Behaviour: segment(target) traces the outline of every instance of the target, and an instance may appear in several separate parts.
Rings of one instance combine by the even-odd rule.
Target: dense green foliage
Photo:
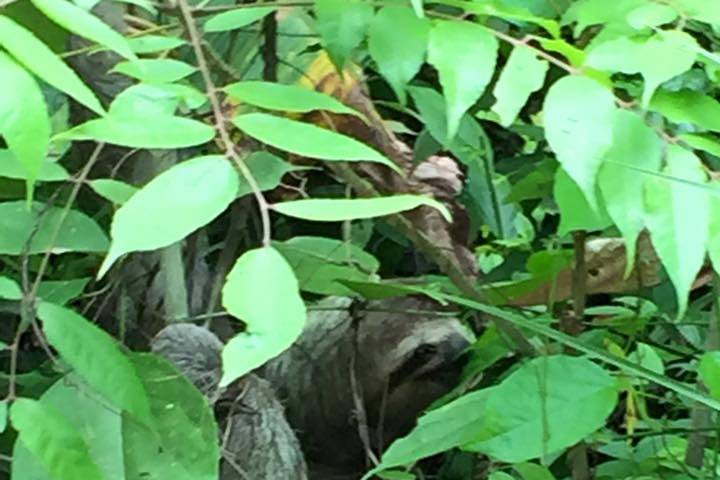
[[[120,3],[134,29],[118,32],[115,20],[92,11],[94,0],[0,0],[0,306],[4,400],[0,404],[2,471],[19,480],[217,479],[220,448],[211,409],[198,391],[161,358],[131,351],[130,330],[151,331],[155,326],[104,322],[104,296],[121,305],[138,303],[120,288],[121,266],[144,252],[161,251],[166,293],[163,322],[205,320],[221,310],[242,321],[222,352],[224,386],[284,351],[300,335],[313,300],[326,295],[387,296],[421,294],[457,307],[479,335],[459,386],[424,415],[410,434],[390,445],[367,477],[462,479],[700,479],[720,476],[720,237],[720,3],[714,0],[321,0],[270,2],[124,0]],[[438,155],[456,160],[464,179],[450,198],[433,198],[434,189],[391,189],[378,178],[408,178],[412,173],[385,149],[360,140],[380,136],[384,131],[407,147],[415,167]],[[202,231],[209,264],[233,256],[205,316],[191,316],[185,277],[195,274],[182,257],[196,241]],[[110,95],[70,66],[74,59],[116,55],[112,73],[129,85]],[[480,277],[457,266],[431,234],[460,226]],[[122,173],[124,161],[139,152],[146,152],[146,181]],[[419,210],[439,223],[423,232],[408,219]],[[367,100],[366,112],[347,100],[350,90]],[[69,35],[86,40],[88,48],[68,49]],[[347,131],[337,122],[349,119],[365,131]],[[177,161],[162,160],[162,151],[182,152]]]

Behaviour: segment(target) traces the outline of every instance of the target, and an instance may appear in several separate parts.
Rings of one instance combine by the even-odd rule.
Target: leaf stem
[[[202,48],[202,39],[199,33],[189,5],[186,0],[178,0],[178,5],[198,63],[198,67],[204,80],[206,91],[212,107],[215,122],[226,156],[234,162],[250,186],[258,204],[263,228],[263,237],[262,242],[263,246],[269,246],[271,238],[271,225],[269,211],[269,206],[261,191],[257,182],[252,173],[236,150],[226,126],[227,120],[223,112],[216,88],[212,79],[205,55]]]

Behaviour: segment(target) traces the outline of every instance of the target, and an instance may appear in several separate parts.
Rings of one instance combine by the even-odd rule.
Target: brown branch
[[[467,275],[454,257],[435,245],[433,241],[420,231],[403,215],[397,214],[387,218],[388,223],[398,229],[409,239],[413,242],[418,249],[426,254],[437,264],[439,269],[444,272],[463,294],[476,301],[485,303],[486,299],[482,292],[477,289],[473,279]],[[369,182],[358,175],[347,164],[335,162],[328,162],[327,166],[339,177],[349,185],[359,194],[364,197],[380,197],[381,195]],[[520,353],[530,356],[534,355],[535,349],[522,332],[508,321],[498,318],[492,318],[499,330],[511,339]]]
[[[261,48],[261,54],[264,61],[263,77],[264,81],[277,82],[277,70],[279,61],[277,51],[277,17],[273,14],[268,14],[263,21],[263,30],[264,42]]]

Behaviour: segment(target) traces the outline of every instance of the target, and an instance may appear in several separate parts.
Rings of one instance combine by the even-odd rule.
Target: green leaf
[[[129,358],[143,384],[150,402],[153,430],[127,418],[123,418],[123,448],[127,479],[158,480],[217,480],[219,476],[219,435],[211,407],[201,393],[168,361],[155,355],[132,353]]]
[[[554,186],[554,197],[560,211],[561,221],[557,229],[558,235],[563,236],[573,231],[593,231],[602,230],[611,225],[611,221],[604,204],[600,201],[597,212],[591,208],[582,192],[577,185],[562,168],[557,168]]]
[[[525,461],[559,451],[575,444],[603,426],[607,417],[615,407],[618,395],[615,378],[606,371],[586,358],[556,355],[533,359],[514,372],[489,394],[484,410],[486,425],[479,433],[477,440],[466,443],[463,448],[472,451],[480,452],[498,461],[512,463]]]
[[[185,40],[177,37],[154,35],[143,35],[143,36],[131,38],[127,40],[128,43],[133,52],[137,54],[144,54],[160,52],[173,49],[186,44]]]
[[[632,271],[635,259],[637,238],[645,226],[644,213],[644,185],[647,177],[628,167],[633,167],[653,172],[659,172],[662,158],[662,143],[652,129],[646,125],[640,116],[627,110],[619,110],[614,113],[613,145],[605,156],[598,177],[598,185],[608,213],[624,238],[627,253],[626,276]]]
[[[104,110],[95,95],[82,81],[73,70],[64,63],[43,43],[31,32],[7,17],[0,15],[0,46],[4,47],[16,60],[44,81],[61,91],[67,94],[91,110],[99,114],[103,114]]]
[[[707,251],[715,271],[720,273],[720,197],[717,195],[710,195],[709,198],[710,206],[709,229]],[[716,192],[720,193],[720,182],[714,181],[708,185],[717,190]]]
[[[118,205],[122,205],[128,200],[137,192],[137,188],[124,182],[112,179],[98,179],[89,181],[90,186],[97,194]]]
[[[208,101],[205,95],[193,87],[176,84],[138,84],[129,87],[118,94],[112,102],[109,109],[109,114],[114,117],[130,117],[129,121],[140,116],[172,115],[181,103],[191,109],[198,108]]]
[[[53,21],[67,30],[79,36],[83,37],[107,48],[128,59],[136,59],[135,55],[123,36],[97,17],[66,0],[32,0],[33,5]]]
[[[159,59],[139,59],[132,61],[127,61],[116,64],[112,71],[124,74],[137,79],[145,83],[155,84],[170,83],[180,80],[194,73],[197,69],[193,66],[178,60],[167,58]]]
[[[25,180],[28,176],[26,168],[16,157],[13,153],[5,149],[0,149],[0,177]],[[55,181],[62,181],[67,180],[70,176],[62,166],[57,163],[48,161],[44,158],[37,175],[36,180],[48,182]]]
[[[103,472],[105,480],[125,480],[125,469],[123,463],[121,413],[115,409],[108,407],[108,403],[103,398],[76,375],[70,374],[55,382],[40,398],[40,404],[66,418],[88,446],[88,451],[91,458]],[[13,453],[13,478],[23,478],[23,480],[53,480],[39,462],[38,458],[34,455],[20,442],[16,442]]]
[[[104,480],[104,474],[90,456],[88,444],[84,441],[80,433],[67,418],[52,408],[32,399],[20,398],[13,402],[10,414],[13,426],[19,431],[18,441],[31,452],[37,458],[53,480]]]
[[[316,27],[321,37],[322,45],[328,52],[332,60],[341,70],[349,58],[353,50],[359,46],[363,40],[374,13],[372,5],[362,0],[315,0],[315,11],[317,19]]]
[[[544,121],[547,140],[565,170],[580,188],[593,209],[597,208],[596,187],[596,176],[604,156],[612,145],[613,137],[613,117],[616,109],[612,92],[592,79],[579,76],[566,76],[555,83],[550,89],[546,97],[544,107]]]
[[[449,139],[453,138],[457,133],[462,115],[481,97],[494,72],[497,58],[498,44],[496,37],[484,27],[473,23],[452,21],[437,21],[430,32],[428,47],[428,60],[438,71],[447,105],[447,134]]]
[[[45,162],[50,140],[51,127],[47,109],[42,92],[33,77],[23,68],[16,63],[5,53],[0,52],[0,82],[6,90],[6,94],[0,96],[0,132],[9,149],[22,166],[25,172],[28,187],[27,195],[30,200],[33,195],[33,186]]]
[[[632,74],[640,73],[646,82],[642,98],[642,105],[647,108],[655,91],[660,84],[690,69],[695,62],[699,46],[692,36],[684,32],[676,30],[658,30],[655,35],[647,39],[634,39],[623,36],[601,43],[590,50],[586,62],[588,66],[602,70]]]
[[[352,138],[314,125],[262,113],[251,113],[237,116],[233,119],[234,125],[248,135],[270,146],[303,156],[332,161],[369,161],[383,164],[399,172],[397,166],[385,156],[368,146]]]
[[[648,0],[618,0],[614,3],[613,8],[607,8],[607,2],[604,0],[580,0],[573,3],[563,16],[563,24],[567,24],[577,22],[574,33],[576,37],[580,35],[585,28],[592,25],[604,24],[620,28],[627,27],[627,18],[630,12],[648,3]]]
[[[688,134],[680,134],[678,138],[694,149],[703,151],[720,158],[720,140],[708,135],[696,134]]]
[[[101,329],[73,311],[47,302],[41,302],[37,310],[38,316],[43,321],[43,329],[48,341],[59,353],[64,361],[70,365],[74,371],[99,393],[119,408],[129,413],[142,423],[148,424],[150,420],[149,404],[142,385],[132,365],[119,348],[114,339]]]
[[[653,3],[648,3],[639,6],[628,13],[626,19],[629,25],[638,30],[646,28],[652,28],[673,22],[677,19],[678,13],[675,9],[668,5]]]
[[[221,32],[233,30],[245,27],[263,18],[276,10],[276,7],[257,7],[253,6],[252,8],[239,8],[235,10],[224,12],[214,16],[207,20],[203,27],[205,32]]]
[[[655,349],[651,346],[642,342],[638,342],[635,351],[631,352],[627,357],[628,361],[635,363],[660,375],[665,375],[665,369],[663,361]]]
[[[529,98],[530,94],[540,89],[543,85],[549,66],[547,61],[538,59],[534,50],[524,45],[518,45],[513,50],[494,88],[493,93],[496,101],[491,110],[499,115],[501,126],[507,127],[511,125]]]
[[[696,20],[712,24],[716,26],[720,25],[720,6],[714,2],[708,2],[704,0],[674,0],[673,4],[685,15]]]
[[[4,276],[0,276],[0,298],[10,300],[19,300],[23,297],[22,291],[19,285],[13,280],[9,278]]]
[[[691,152],[675,145],[667,145],[667,166],[664,172],[673,178],[668,179],[654,177],[647,180],[645,193],[646,225],[651,234],[652,242],[676,290],[678,303],[678,318],[682,317],[687,307],[688,293],[704,261],[706,241],[709,235],[710,202],[707,193],[702,188],[684,183],[687,181],[702,185],[706,183],[706,177],[699,159]]]
[[[414,463],[419,460],[470,442],[482,431],[486,423],[485,415],[487,400],[492,394],[495,388],[489,388],[467,394],[437,409],[430,411],[418,419],[417,425],[410,434],[393,442],[383,455],[380,464],[363,478],[371,478],[371,474],[385,469]]]
[[[44,301],[58,305],[63,305],[79,296],[84,290],[90,279],[90,277],[68,280],[46,281],[40,283],[37,294],[38,297]]]
[[[604,347],[598,347],[584,342],[574,337],[554,329],[545,325],[536,318],[530,317],[496,307],[479,303],[462,297],[438,293],[440,298],[507,321],[517,326],[553,340],[621,369],[634,375],[664,387],[688,399],[705,405],[720,412],[720,402],[698,391],[684,383],[656,373],[632,363],[625,359],[609,353]]]
[[[720,399],[720,351],[713,351],[704,354],[700,362],[698,370],[700,377],[712,396],[717,399]]]
[[[379,11],[370,24],[368,40],[368,46],[370,55],[377,65],[380,72],[385,78],[393,89],[400,101],[404,104],[406,100],[405,86],[418,72],[424,62],[430,30],[430,22],[426,19],[418,18],[410,8],[402,6],[386,6]]]
[[[284,242],[274,242],[272,246],[281,253],[291,266],[298,280],[301,290],[324,295],[354,295],[354,291],[342,284],[343,281],[351,281],[366,282],[372,280],[380,265],[376,258],[355,245],[335,239],[319,237],[296,237]]]
[[[498,471],[495,471],[489,475],[488,480],[514,480],[516,479],[512,476],[506,473]]]
[[[238,176],[230,162],[219,154],[194,158],[178,164],[163,172],[138,191],[124,204],[118,209],[113,218],[111,229],[112,246],[97,276],[102,277],[116,260],[122,255],[130,252],[153,250],[168,246],[181,240],[194,231],[208,223],[222,213],[235,198],[238,187]]]
[[[167,149],[184,148],[204,144],[211,140],[216,135],[213,127],[192,119],[167,115],[140,116],[128,115],[108,115],[102,118],[88,121],[54,137],[55,140],[74,140],[78,141],[89,140],[134,148]]]
[[[250,154],[244,161],[245,164],[251,172],[257,183],[261,191],[271,190],[280,185],[284,175],[290,172],[307,170],[310,167],[295,166],[276,156],[268,152],[258,151]],[[238,197],[252,193],[252,189],[246,179],[240,174],[239,180]]]
[[[514,469],[523,477],[523,480],[555,480],[555,478],[548,468],[544,466],[528,462],[514,465]]]
[[[379,217],[414,209],[421,206],[428,206],[437,209],[447,221],[451,221],[451,214],[443,204],[429,197],[409,194],[402,194],[393,196],[363,199],[304,199],[279,203],[272,205],[272,209],[288,216],[309,220],[331,222]]]
[[[265,109],[292,112],[309,112],[315,110],[324,110],[340,114],[350,114],[362,117],[360,113],[328,95],[295,85],[282,85],[277,83],[258,81],[243,81],[224,86],[225,92],[231,97],[242,102]]]
[[[691,90],[683,90],[676,92],[672,92],[660,90],[653,98],[649,109],[659,112],[671,121],[675,123],[692,123],[704,129],[716,131],[720,131],[720,102],[711,97],[699,92]]]
[[[59,207],[50,207],[35,201],[30,209],[24,201],[0,202],[0,253],[4,254],[17,255],[21,254],[32,233],[35,232],[28,250],[29,254],[42,253],[49,249],[56,254],[72,251],[87,252],[106,252],[109,243],[106,235],[93,219],[78,211],[70,210],[62,223],[57,239],[53,242],[58,225],[62,219],[64,209]]]
[[[232,315],[245,323],[247,329],[233,338],[227,343],[222,352],[223,372],[221,386],[225,386],[246,373],[258,367],[287,349],[302,332],[306,319],[306,308],[300,295],[297,281],[290,266],[281,254],[272,247],[265,247],[246,252],[239,258],[228,276],[222,291],[222,302],[225,309]]]

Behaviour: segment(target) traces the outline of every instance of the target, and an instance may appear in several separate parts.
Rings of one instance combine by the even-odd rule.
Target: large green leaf
[[[111,247],[97,276],[102,277],[110,267],[121,255],[135,251],[148,251],[168,246],[181,240],[194,231],[208,223],[222,213],[236,197],[238,186],[238,177],[231,163],[221,155],[210,155],[188,160],[174,166],[157,176],[137,192],[116,211],[111,228]]]
[[[5,89],[5,94],[0,95],[0,132],[9,149],[24,167],[28,188],[28,197],[32,198],[33,186],[44,164],[50,140],[51,127],[47,109],[42,92],[34,79],[24,68],[20,66],[4,53],[0,51],[0,83]]]
[[[577,185],[562,168],[558,168],[556,172],[553,192],[555,200],[560,211],[561,221],[557,229],[557,234],[563,236],[571,232],[580,230],[591,231],[601,230],[610,226],[612,222],[601,199],[598,205],[597,211],[593,210],[588,203],[582,192]]]
[[[447,105],[447,135],[450,140],[457,133],[462,115],[480,98],[493,75],[497,58],[498,44],[496,37],[484,27],[472,23],[452,21],[437,21],[430,32],[428,47],[428,60],[438,71]]]
[[[53,480],[105,480],[103,473],[91,457],[88,445],[79,432],[68,419],[53,408],[45,405],[35,400],[21,398],[15,400],[11,409],[11,420],[13,425],[19,432],[18,441],[36,457]],[[13,478],[26,478],[13,475]]]
[[[223,373],[221,385],[225,386],[246,373],[258,367],[288,348],[302,332],[306,318],[306,309],[299,292],[298,282],[290,266],[281,254],[271,246],[247,251],[239,258],[228,276],[222,291],[222,303],[228,312],[245,323],[247,329],[229,341],[222,351]]]
[[[682,90],[675,92],[660,90],[654,96],[650,105],[650,108],[662,114],[674,123],[692,123],[703,129],[716,131],[720,131],[720,102],[711,97],[699,92],[692,90]]]
[[[409,194],[403,194],[385,197],[362,199],[304,199],[279,203],[272,205],[273,209],[286,215],[309,220],[330,222],[371,218],[398,213],[416,208],[420,206],[428,206],[439,210],[447,221],[451,220],[450,212],[443,204],[429,197]]]
[[[273,243],[274,247],[282,254],[294,270],[301,290],[324,295],[353,295],[355,292],[341,283],[346,281],[357,282],[367,282],[373,279],[379,267],[379,263],[375,257],[350,243],[329,238],[317,237],[295,237],[287,241]]]
[[[123,36],[92,14],[66,0],[32,0],[33,4],[50,19],[67,30],[114,51],[125,58],[133,59],[137,58]]]
[[[720,402],[684,383],[662,375],[608,352],[606,348],[599,347],[543,324],[542,319],[508,310],[480,303],[457,296],[438,293],[437,297],[507,321],[517,326],[552,340],[626,371],[638,377],[649,381],[666,388],[690,400],[720,411]]]
[[[40,404],[50,409],[54,409],[68,420],[88,446],[89,455],[102,472],[105,480],[126,480],[123,462],[121,413],[113,408],[108,408],[108,403],[79,378],[75,375],[69,375],[60,379],[40,397]],[[30,452],[21,442],[16,442],[13,453],[12,474],[13,478],[21,478],[25,480],[54,480],[41,465],[37,457]]]
[[[196,67],[178,60],[167,58],[161,58],[157,59],[139,59],[132,61],[119,62],[113,69],[114,72],[118,72],[137,79],[145,83],[152,84],[156,84],[171,83],[182,79],[190,75],[196,71]]]
[[[581,189],[592,208],[597,208],[596,189],[596,176],[604,156],[612,145],[613,137],[613,116],[615,109],[614,98],[611,91],[590,78],[579,76],[566,76],[555,83],[550,89],[546,97],[544,107],[544,123],[547,140],[565,170]]]
[[[153,431],[129,418],[123,418],[123,447],[127,479],[148,480],[218,480],[219,437],[213,413],[205,398],[169,361],[154,355],[132,353],[130,359],[143,384],[150,402]]]
[[[240,8],[218,14],[208,19],[204,25],[205,32],[221,32],[233,30],[245,27],[261,19],[276,10],[276,7],[255,7],[253,4],[252,8]]]
[[[73,70],[64,63],[43,43],[31,32],[7,17],[0,15],[0,45],[4,48],[20,63],[50,85],[67,94],[96,113],[104,113],[102,106],[95,95],[82,81]]]
[[[380,465],[363,478],[372,478],[373,473],[386,469],[399,466],[412,464],[419,460],[470,442],[485,428],[486,422],[485,414],[487,401],[496,388],[488,388],[467,394],[435,410],[431,411],[419,418],[417,425],[410,434],[393,442],[383,454]]]
[[[231,97],[242,102],[265,109],[292,112],[309,112],[315,110],[324,110],[341,114],[361,115],[356,111],[328,95],[295,85],[282,85],[277,83],[258,81],[242,81],[225,86],[224,91]]]
[[[465,444],[463,448],[472,451],[481,452],[496,460],[512,463],[538,458],[571,446],[603,426],[607,417],[615,407],[618,395],[615,378],[606,371],[586,358],[556,355],[533,359],[514,372],[492,391],[485,406],[485,427],[474,440]]]
[[[531,94],[542,87],[549,67],[548,61],[538,59],[535,51],[524,45],[518,45],[512,51],[494,88],[493,93],[496,101],[492,109],[500,118],[500,124],[506,127],[511,125]]]
[[[73,311],[47,302],[41,302],[38,308],[38,317],[43,321],[43,329],[48,341],[59,353],[64,361],[68,363],[76,373],[98,392],[119,408],[131,414],[142,423],[148,424],[150,420],[149,404],[142,385],[132,365],[122,352],[114,339],[101,329]]]
[[[245,164],[251,172],[261,191],[271,190],[280,185],[283,177],[289,172],[306,170],[310,167],[295,166],[276,156],[270,153],[261,151],[251,153],[248,157],[243,160]],[[245,178],[241,175],[239,179],[238,197],[252,193],[252,188]]]
[[[379,70],[391,86],[402,103],[406,100],[405,86],[418,72],[424,62],[431,23],[426,19],[417,17],[411,8],[402,6],[386,6],[379,11],[372,21],[369,29],[368,46],[370,55],[377,64]]]
[[[362,0],[315,0],[315,11],[317,19],[316,28],[320,34],[323,47],[327,50],[334,63],[340,68],[344,67],[353,50],[361,44],[374,13],[372,5]]]
[[[81,124],[54,137],[59,140],[91,140],[134,148],[148,148],[167,149],[184,148],[204,144],[211,140],[216,135],[213,127],[201,122],[187,118],[167,115],[158,115],[144,116],[139,115],[110,115]]]
[[[668,145],[667,150],[667,167],[663,172],[673,178],[649,178],[646,185],[645,195],[646,225],[651,234],[652,242],[676,290],[678,303],[678,318],[684,314],[687,307],[689,291],[704,261],[706,244],[709,235],[710,201],[706,190],[685,182],[691,182],[702,185],[706,183],[706,177],[699,159],[691,152],[675,145]]]
[[[0,149],[0,177],[26,180],[28,177],[28,173],[25,167],[10,150]],[[36,181],[42,181],[46,182],[67,180],[70,176],[66,170],[59,163],[48,161],[43,157],[43,161],[37,174]]]
[[[657,34],[647,39],[638,40],[623,36],[601,43],[590,50],[586,62],[588,66],[602,70],[632,74],[640,73],[646,82],[642,98],[642,105],[647,108],[655,91],[660,84],[688,70],[694,64],[699,46],[692,36],[679,30],[658,30]]]
[[[4,254],[17,255],[21,254],[32,233],[32,240],[28,250],[29,254],[42,253],[49,249],[56,254],[72,251],[89,252],[106,252],[109,243],[106,235],[96,222],[83,213],[75,210],[70,210],[61,225],[58,236],[54,238],[56,230],[63,217],[63,208],[57,207],[51,207],[35,201],[29,209],[25,201],[0,202],[0,253]]]
[[[263,113],[252,113],[236,116],[232,121],[238,128],[248,135],[274,147],[293,153],[309,157],[332,161],[370,161],[384,164],[393,169],[398,170],[397,166],[385,156],[368,146],[350,137],[313,125]]]
[[[377,470],[413,463],[420,459],[458,446],[467,450],[481,452],[496,460],[511,463],[520,462],[557,452],[574,444],[603,426],[607,417],[613,410],[617,401],[616,381],[609,373],[585,358],[557,355],[534,359],[519,368],[497,386],[470,393],[421,417],[416,428],[405,437],[395,441],[385,453]]]
[[[659,171],[662,157],[662,143],[652,129],[646,125],[641,117],[634,113],[626,110],[618,110],[614,115],[613,145],[606,155],[598,175],[598,185],[608,213],[620,231],[625,241],[627,255],[626,274],[632,271],[635,258],[637,237],[645,226],[643,188],[647,177],[628,167],[654,172]]]

